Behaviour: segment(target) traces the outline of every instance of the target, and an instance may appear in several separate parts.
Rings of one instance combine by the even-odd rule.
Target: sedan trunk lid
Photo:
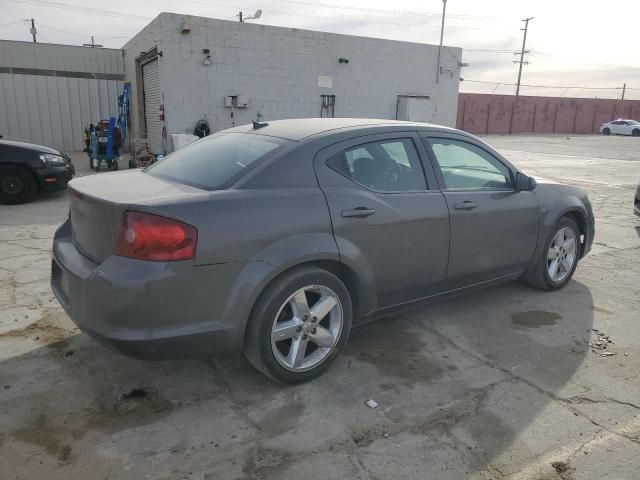
[[[151,176],[141,171],[121,171],[123,172],[94,175],[74,179],[69,185],[70,203],[70,218],[73,243],[81,253],[96,263],[101,263],[112,254],[115,241],[124,211],[135,210],[137,206],[151,206],[171,200],[177,200],[186,197],[206,196],[207,192],[196,188]]]

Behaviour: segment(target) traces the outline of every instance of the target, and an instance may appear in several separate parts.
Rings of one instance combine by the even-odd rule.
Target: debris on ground
[[[556,472],[561,473],[565,472],[570,469],[570,468],[568,464],[564,462],[552,462],[551,465],[556,471]]]
[[[372,399],[370,399],[366,401],[365,404],[366,405],[371,408],[374,409],[378,407],[378,403]]]
[[[592,352],[597,354],[600,350],[600,357],[606,357],[611,356],[617,354],[610,352],[604,352],[604,350],[607,350],[608,346],[614,344],[613,340],[607,335],[595,328],[591,330],[595,333],[595,338],[588,342],[587,344],[591,349]]]
[[[120,398],[123,400],[127,400],[140,399],[145,398],[149,393],[146,389],[142,388],[134,388],[130,390],[121,394]]]

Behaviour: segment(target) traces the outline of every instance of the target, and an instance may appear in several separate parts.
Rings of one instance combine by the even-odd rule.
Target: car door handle
[[[370,209],[366,207],[356,207],[356,208],[344,210],[341,213],[342,217],[351,218],[357,217],[358,218],[362,218],[367,217],[372,215],[376,212],[374,209]]]
[[[459,210],[471,210],[477,207],[478,205],[477,203],[470,201],[462,201],[464,202],[455,203],[454,205],[454,209]]]

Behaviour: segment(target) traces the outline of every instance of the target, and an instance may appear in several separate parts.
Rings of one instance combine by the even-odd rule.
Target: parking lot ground
[[[597,233],[592,253],[580,263],[573,281],[560,291],[546,294],[516,282],[413,310],[355,329],[347,348],[328,372],[312,383],[290,388],[270,383],[243,360],[148,362],[129,359],[106,349],[77,331],[53,298],[48,285],[51,235],[67,214],[66,192],[44,196],[32,204],[0,208],[0,473],[1,479],[304,479],[594,479],[637,480],[640,461],[640,219],[632,215],[633,192],[640,175],[640,139],[619,137],[518,135],[484,138],[527,172],[581,186],[588,191],[595,209]],[[588,348],[600,335],[611,337],[605,351]],[[364,404],[370,398],[379,404],[374,410]]]

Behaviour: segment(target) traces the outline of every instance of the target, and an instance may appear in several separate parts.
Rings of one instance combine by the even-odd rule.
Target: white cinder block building
[[[146,135],[154,154],[171,149],[169,134],[193,129],[198,120],[206,118],[213,132],[255,120],[328,116],[345,117],[363,117],[428,121],[451,126],[455,125],[460,68],[461,49],[448,47],[442,49],[440,75],[436,84],[437,46],[262,25],[258,23],[244,23],[168,13],[162,13],[125,45],[127,80],[132,83],[132,134]]]

